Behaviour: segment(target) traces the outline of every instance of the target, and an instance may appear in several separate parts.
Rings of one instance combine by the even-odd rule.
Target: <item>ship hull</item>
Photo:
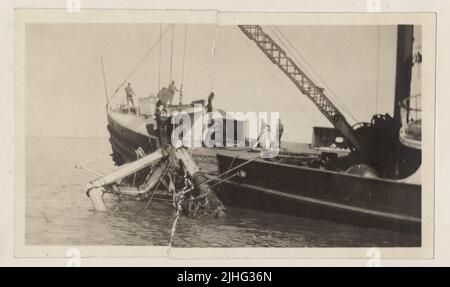
[[[239,169],[241,176],[237,176],[220,184],[217,194],[224,204],[292,215],[346,223],[362,226],[366,226],[390,229],[416,234],[419,242],[421,227],[421,186],[394,181],[375,178],[369,178],[317,169],[260,160],[255,160]],[[246,158],[239,158],[224,154],[218,154],[219,174],[246,162]]]
[[[146,154],[152,153],[160,147],[160,142],[158,130],[156,129],[157,125],[155,121],[152,117],[148,117],[138,116],[133,113],[129,114],[122,111],[107,110],[108,124],[107,128],[110,135],[109,139],[112,149],[112,157],[115,164],[119,166],[125,163],[134,161],[139,158],[137,151],[141,150]],[[221,146],[235,146],[243,143],[238,140],[246,137],[242,136],[238,137],[238,133],[243,131],[244,123],[236,120],[229,120],[223,119],[223,133],[221,137],[222,141]],[[139,183],[143,181],[150,170],[147,168],[140,172],[132,179],[133,183]],[[194,113],[189,113],[192,124],[194,121]],[[233,127],[230,132],[230,127]]]
[[[150,136],[147,130],[147,126],[152,124],[153,120],[149,119],[139,118],[133,115],[132,115],[110,111],[107,113],[108,119],[108,124],[107,128],[110,136],[109,140],[112,150],[112,158],[115,164],[119,166],[127,162],[131,162],[137,160],[139,156],[137,151],[140,149],[146,154],[154,152],[158,147],[158,140],[155,136]],[[125,178],[125,182],[135,185],[139,185],[144,181],[150,170],[149,168],[145,168],[129,177]]]
[[[127,115],[123,115],[110,113],[108,115],[108,126],[107,128],[110,135],[110,142],[112,146],[113,152],[117,152],[122,158],[124,162],[132,161],[137,159],[136,150],[140,148],[147,154],[155,151],[158,147],[158,143],[157,138],[150,137],[145,127],[149,124],[144,120],[137,119],[136,122],[131,123],[124,120]]]

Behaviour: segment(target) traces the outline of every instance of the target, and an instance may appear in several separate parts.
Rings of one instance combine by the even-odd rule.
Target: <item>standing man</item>
[[[130,113],[131,111],[130,102],[133,108],[135,107],[134,104],[133,96],[135,96],[135,94],[131,87],[131,83],[128,83],[126,89],[125,87],[126,95],[127,104],[129,112]]]
[[[209,113],[213,111],[213,107],[212,102],[214,98],[215,95],[214,92],[211,92],[209,96],[208,95],[207,106],[207,112]]]
[[[278,132],[279,148],[281,148],[281,138],[283,134],[284,130],[284,127],[281,121],[281,119],[278,119],[277,132]]]
[[[170,85],[168,86],[169,94],[170,95],[169,98],[170,105],[172,105],[172,103],[175,92],[181,92],[176,88],[175,83],[176,82],[172,80]]]

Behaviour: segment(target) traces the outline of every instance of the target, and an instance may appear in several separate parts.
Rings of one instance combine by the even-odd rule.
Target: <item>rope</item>
[[[238,176],[238,173],[234,173],[236,174],[233,174],[230,176],[223,179],[211,186],[211,188],[212,188],[232,178]]]
[[[172,224],[171,231],[171,235],[169,241],[169,248],[172,246],[174,235],[176,231],[177,223],[180,216],[181,210],[182,210],[182,206],[181,204],[184,196],[182,195],[181,195],[178,201],[177,205],[177,209],[175,217],[175,219]]]
[[[104,64],[103,57],[102,55],[101,60],[102,73],[104,84],[105,93],[106,99],[107,104],[109,99],[109,98],[106,79],[104,68]]]
[[[96,171],[85,166],[83,166],[77,167],[76,165],[76,168],[83,169],[99,177],[105,176],[104,175]]]
[[[376,69],[377,73],[376,82],[376,95],[375,110],[375,114],[379,113],[378,112],[378,105],[379,87],[379,68],[380,50],[380,35],[379,26],[377,26],[377,58]]]
[[[228,170],[231,169],[235,161],[239,156],[240,155],[235,155],[237,156],[234,156],[229,166]]]
[[[159,58],[158,75],[158,91],[160,90],[161,82],[161,55],[162,45],[162,41],[159,41]],[[159,29],[160,34],[160,38],[161,38],[162,30],[162,24],[160,24]]]
[[[169,163],[161,175],[157,184],[153,190],[153,191],[150,198],[147,202],[145,206],[142,211],[145,211],[148,207],[152,201],[153,198],[157,190],[163,179],[166,175],[169,169],[170,164]]]
[[[114,93],[109,99],[108,104],[109,104],[119,90],[126,82],[137,69],[143,62],[145,59],[160,41],[167,31],[169,29],[170,25],[166,28],[166,29],[154,43],[150,48],[139,61],[117,88]]]
[[[102,152],[89,159],[82,163],[79,163],[75,164],[75,168],[79,169],[83,169],[99,177],[104,176],[103,174],[87,167],[87,165],[96,159],[102,156],[104,156],[107,154],[104,152]]]
[[[302,59],[311,71],[320,81],[330,92],[334,97],[339,102],[342,107],[350,116],[355,122],[358,122],[349,109],[347,109],[343,102],[340,99],[334,92],[318,74],[313,68],[302,54],[287,38],[277,27],[274,27],[275,30],[273,30],[270,25],[269,28],[273,31],[275,35],[292,55],[296,61],[300,62],[300,61],[296,56],[287,46],[280,38],[277,34],[278,31],[278,33],[292,48]],[[276,30],[277,32],[274,31]]]
[[[264,64],[268,61],[263,61],[260,57],[258,53],[250,53],[256,57],[256,58],[265,69],[275,82],[289,97],[301,112],[307,116],[307,117],[313,125],[317,124],[307,112],[301,106],[297,101],[297,97],[294,97],[291,93],[291,92],[287,90],[285,86],[281,84],[279,80],[269,68]],[[250,42],[246,40],[247,45],[250,46]]]
[[[103,152],[96,154],[96,155],[89,159],[81,163],[79,163],[75,166],[78,167],[76,168],[84,166],[88,164],[93,161],[102,156],[104,156],[108,153],[104,152]]]
[[[256,159],[250,159],[243,163],[218,175],[207,180],[199,184],[200,185],[206,184],[210,182],[218,179],[224,175],[225,175],[247,164],[255,160]],[[194,190],[194,187],[191,187],[183,192],[183,194],[184,194],[193,190]],[[230,178],[226,178],[225,180],[218,181],[221,183],[224,181],[229,179]],[[217,184],[217,183],[213,185],[214,186],[218,185]],[[232,176],[233,177],[236,175]]]
[[[206,184],[219,178],[227,174],[244,166],[255,160],[257,158],[253,158],[248,160],[241,164],[222,173],[199,184],[200,185]],[[150,198],[146,204],[142,211],[145,211],[148,207],[152,201],[157,189],[169,170],[170,165],[169,163],[161,175],[159,180],[152,193]],[[233,177],[237,176],[237,173],[233,175],[224,179],[223,179],[217,183],[214,184],[213,187]],[[194,189],[194,187],[192,187],[182,192],[182,195],[186,194]]]
[[[239,165],[226,171],[221,174],[218,175],[203,182],[200,185],[206,184],[219,178],[229,173],[246,165],[255,160],[256,158],[252,159],[250,159]],[[192,190],[193,188],[189,189]]]
[[[174,40],[174,26],[172,26],[171,31],[171,48],[170,65],[170,82],[172,82],[173,76],[173,62],[174,46],[173,48]]]
[[[181,85],[185,84],[184,83],[184,78],[185,62],[186,46],[187,30],[187,26],[185,23],[184,36],[183,53],[183,57],[182,70],[181,81]]]

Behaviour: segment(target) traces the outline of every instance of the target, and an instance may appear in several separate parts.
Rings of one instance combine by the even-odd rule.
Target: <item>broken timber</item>
[[[143,196],[153,195],[161,182],[167,180],[168,192],[172,192],[172,198],[176,201],[181,201],[181,205],[184,213],[190,217],[211,216],[223,216],[225,209],[222,203],[214,193],[207,181],[207,177],[202,173],[190,155],[185,148],[180,148],[176,149],[170,145],[163,149],[159,149],[133,162],[126,164],[109,174],[101,177],[87,184],[87,194],[91,201],[96,211],[108,211],[103,199],[104,192],[118,195]],[[124,185],[120,183],[122,179],[135,173],[150,166],[151,170],[143,184],[136,186]],[[178,202],[174,202],[176,207]]]

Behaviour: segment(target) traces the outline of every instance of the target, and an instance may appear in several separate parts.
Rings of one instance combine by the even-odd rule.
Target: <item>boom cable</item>
[[[185,23],[184,36],[183,53],[182,71],[181,80],[181,86],[183,86],[184,80],[185,61],[186,51],[186,47],[187,31],[187,26]]]
[[[376,69],[377,73],[376,82],[376,95],[375,110],[375,114],[379,113],[378,112],[378,105],[379,87],[379,69],[380,51],[380,33],[379,26],[377,26],[377,46]]]
[[[171,48],[170,65],[170,82],[172,81],[173,77],[173,61],[174,45],[173,47],[174,41],[174,26],[172,26],[171,31]]]
[[[334,92],[319,75],[309,63],[303,55],[289,40],[277,27],[273,26],[274,27],[270,26],[269,27],[282,44],[292,55],[297,62],[301,62],[296,56],[296,54],[300,57],[310,70],[319,80],[330,92],[333,97],[339,102],[341,106],[347,113],[355,122],[358,122],[349,109],[347,109],[343,102],[340,99]],[[285,40],[288,44],[296,53],[293,53],[289,48],[284,42]],[[281,39],[283,37],[284,41]]]
[[[143,56],[135,66],[129,73],[126,77],[117,88],[114,93],[109,99],[108,104],[109,104],[111,100],[112,100],[119,90],[126,82],[137,69],[143,62],[145,59],[151,52],[160,41],[165,34],[169,28],[170,27],[169,25],[166,29]]]
[[[103,77],[104,87],[106,99],[106,103],[108,103],[109,99],[107,84],[106,79],[104,68],[104,64],[103,57],[102,55],[101,60],[102,75]]]
[[[161,82],[161,55],[162,45],[162,41],[159,41],[159,53],[158,76],[158,91],[160,90]],[[160,24],[159,27],[160,38],[161,38],[162,32],[162,24]]]
[[[266,61],[263,61],[258,54],[259,53],[252,53],[250,54],[255,55],[255,57],[264,68],[265,68],[269,75],[276,83],[289,97],[294,103],[301,112],[306,115],[306,116],[311,123],[315,125],[317,124],[315,120],[304,110],[298,102],[297,103],[296,97],[292,96],[290,92],[288,91],[284,85],[282,85],[280,81],[274,74],[266,65]],[[248,47],[250,47],[250,42],[246,41]]]

